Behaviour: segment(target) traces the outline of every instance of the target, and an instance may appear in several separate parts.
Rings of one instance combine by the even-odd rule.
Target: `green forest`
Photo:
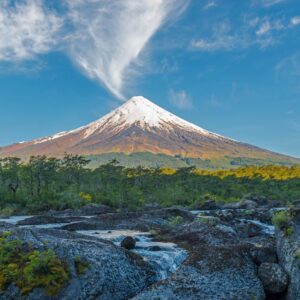
[[[236,169],[220,170],[212,170],[198,169],[192,166],[177,169],[167,168],[146,168],[138,167],[130,168],[121,166],[115,159],[94,169],[88,168],[89,160],[85,157],[74,155],[66,155],[61,159],[39,156],[31,157],[27,162],[23,162],[18,158],[11,157],[0,160],[0,215],[38,213],[51,209],[60,210],[79,207],[91,203],[97,203],[106,204],[119,209],[124,208],[134,210],[146,204],[157,203],[163,206],[179,205],[194,208],[204,201],[209,200],[228,202],[237,201],[251,195],[264,196],[271,200],[280,200],[286,203],[300,198],[300,166],[249,166]]]

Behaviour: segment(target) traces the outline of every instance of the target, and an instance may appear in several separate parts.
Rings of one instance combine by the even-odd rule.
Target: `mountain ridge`
[[[198,158],[203,160],[212,159],[218,159],[226,157],[256,159],[270,161],[270,158],[279,163],[299,163],[300,160],[231,139],[209,131],[182,119],[160,107],[142,96],[137,96],[130,99],[122,105],[98,120],[73,130],[65,131],[49,136],[0,148],[0,157],[15,156],[26,159],[33,155],[43,155],[60,157],[67,153],[91,156],[113,153],[138,153],[147,152],[155,154],[162,154],[172,156],[180,156],[190,158]]]

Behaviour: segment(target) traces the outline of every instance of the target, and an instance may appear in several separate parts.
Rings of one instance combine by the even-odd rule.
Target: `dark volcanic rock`
[[[51,229],[34,229],[11,227],[12,238],[17,238],[31,244],[36,248],[40,250],[45,249],[46,246],[54,250],[59,257],[66,262],[69,268],[71,279],[69,283],[57,296],[50,299],[80,300],[85,299],[118,300],[129,299],[136,295],[153,282],[154,278],[154,273],[151,267],[139,256],[113,244],[107,241],[61,230]],[[0,299],[29,300],[45,300],[50,298],[44,294],[43,289],[36,289],[25,298],[16,287],[10,286],[7,290],[0,294]],[[77,275],[75,263],[78,257],[88,263],[88,267],[84,274]],[[0,231],[7,229],[1,227]]]
[[[277,258],[276,249],[275,243],[266,241],[255,243],[253,247],[251,248],[250,253],[251,257],[256,264],[259,265],[263,263],[275,263],[277,262]]]
[[[243,200],[239,202],[230,203],[223,205],[223,209],[254,209],[258,207],[258,205],[255,201],[249,200]]]
[[[78,213],[83,216],[101,215],[102,214],[112,213],[116,212],[115,209],[112,208],[106,205],[94,204],[89,204],[91,205],[86,205],[82,207],[78,210]]]
[[[87,229],[96,230],[110,230],[128,229],[144,231],[149,231],[152,229],[160,229],[169,226],[169,220],[174,217],[181,217],[183,222],[189,222],[194,220],[195,216],[186,210],[174,208],[166,208],[168,209],[163,209],[141,212],[115,213],[105,214],[88,219],[83,222],[76,223],[63,226],[62,229],[69,230],[89,230]]]
[[[18,222],[17,225],[22,225],[20,226],[27,225],[35,225],[50,224],[69,223],[84,220],[84,218],[76,217],[58,217],[45,215],[41,215],[39,216],[34,216]]]
[[[289,300],[296,300],[300,299],[300,236],[300,209],[295,209],[292,214],[294,216],[289,228],[292,228],[293,233],[289,235],[282,231],[276,231],[277,245],[277,251],[279,262],[283,267],[289,276],[288,297]]]
[[[165,239],[176,243],[189,251],[189,256],[182,266],[169,278],[164,281],[155,284],[145,291],[135,297],[136,300],[156,299],[173,300],[201,300],[239,299],[243,300],[250,299],[264,300],[265,296],[262,285],[256,274],[256,266],[252,261],[249,254],[247,245],[238,243],[231,233],[228,233],[209,225],[201,223],[195,222],[190,224],[184,225],[164,235]]]
[[[71,216],[92,216],[110,213],[114,213],[117,211],[111,207],[106,205],[98,204],[90,204],[88,205],[82,206],[81,208],[73,210],[74,209],[68,209],[59,211],[51,210],[48,213],[48,215],[53,216],[62,216],[66,217]]]
[[[198,210],[212,210],[219,209],[220,207],[220,206],[216,201],[212,200],[208,200],[203,203],[199,204],[196,208]]]
[[[288,276],[281,266],[279,264],[271,263],[265,263],[261,264],[258,270],[258,275],[263,284],[265,290],[270,293],[274,294],[279,293],[281,293],[285,291],[288,285]]]
[[[120,247],[126,248],[124,249],[130,250],[135,248],[136,242],[134,238],[130,236],[125,237],[123,240],[122,240],[120,245],[122,246]]]

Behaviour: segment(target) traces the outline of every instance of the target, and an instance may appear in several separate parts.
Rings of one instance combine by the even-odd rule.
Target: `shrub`
[[[280,211],[273,214],[272,218],[272,222],[274,226],[278,229],[282,229],[280,230],[287,228],[291,219],[290,213],[287,211]]]
[[[286,228],[285,232],[287,236],[291,236],[294,232],[294,231],[293,227],[290,226]]]
[[[300,259],[300,249],[297,249],[294,254],[294,256],[296,259]]]
[[[86,271],[89,267],[89,264],[84,258],[77,256],[75,257],[74,258],[74,262],[75,268],[77,275],[80,275],[86,272]]]
[[[16,239],[11,239],[9,233],[2,233],[0,237],[0,290],[4,290],[12,283],[19,287],[23,294],[29,294],[35,287],[44,288],[46,292],[49,296],[55,296],[66,282],[69,280],[69,275],[66,264],[56,256],[53,250],[49,249],[41,251],[35,250],[28,244]]]
[[[14,208],[10,207],[6,207],[2,209],[0,209],[0,216],[4,217],[8,217],[14,214],[15,210]]]
[[[169,218],[168,220],[168,224],[171,225],[179,225],[183,223],[183,217],[179,216],[174,217],[176,216]]]
[[[90,203],[91,203],[93,199],[92,195],[87,193],[82,192],[81,191],[79,195],[85,202]]]

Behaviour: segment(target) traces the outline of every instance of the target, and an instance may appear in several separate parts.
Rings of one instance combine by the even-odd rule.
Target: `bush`
[[[168,224],[171,225],[179,225],[183,223],[183,217],[179,216],[175,216],[177,217],[172,217],[168,219]]]
[[[291,220],[291,217],[289,211],[280,211],[274,214],[273,214],[272,218],[272,222],[275,227],[280,230],[285,229],[288,227]]]
[[[74,257],[74,262],[75,268],[77,275],[81,275],[86,272],[86,271],[89,267],[89,263],[84,259],[81,257],[78,256]]]
[[[14,284],[21,289],[22,294],[28,294],[35,288],[43,288],[49,296],[55,296],[66,282],[69,280],[69,275],[66,264],[56,256],[53,250],[48,249],[42,251],[34,250],[29,244],[25,243],[20,240],[11,238],[9,233],[2,233],[0,240],[0,290],[5,290],[10,284]]]
[[[298,249],[297,251],[296,249],[294,256],[296,259],[300,259],[300,249]]]

